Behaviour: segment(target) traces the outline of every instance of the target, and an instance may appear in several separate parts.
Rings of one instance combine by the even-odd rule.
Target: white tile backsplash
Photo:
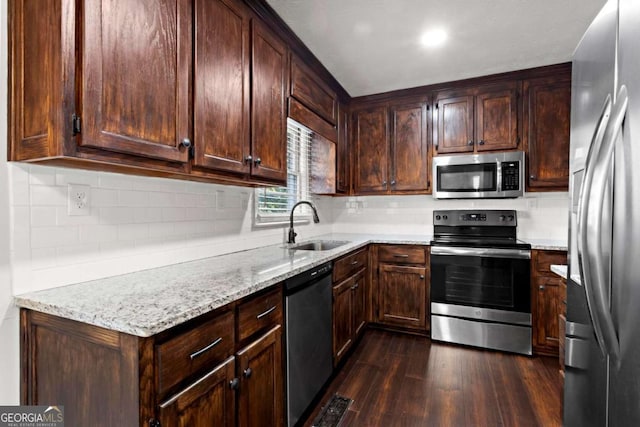
[[[515,209],[518,214],[518,224],[517,233],[519,238],[552,239],[566,242],[568,233],[568,193],[528,193],[525,197],[517,199],[482,200],[438,200],[430,196],[421,195],[409,196],[364,196],[333,199],[333,231],[338,233],[347,232],[390,234],[394,233],[407,234],[417,233],[430,235],[433,231],[433,211],[437,209]]]
[[[10,197],[13,291],[20,293],[211,256],[285,241],[284,225],[273,228],[254,228],[252,224],[253,206],[253,189],[156,178],[132,176],[37,165],[12,163],[8,165],[10,195],[21,191],[27,197]],[[67,212],[67,187],[69,183],[87,185],[91,188],[90,216],[69,216]],[[323,223],[298,226],[299,235],[307,238],[332,231],[332,198],[318,198],[317,202]]]

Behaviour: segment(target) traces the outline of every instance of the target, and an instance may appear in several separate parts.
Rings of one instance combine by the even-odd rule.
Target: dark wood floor
[[[310,426],[323,405],[336,393],[354,400],[341,426],[560,426],[562,393],[557,359],[545,357],[528,357],[431,342],[428,338],[405,335],[369,329],[358,346],[336,378],[332,382],[305,425]]]

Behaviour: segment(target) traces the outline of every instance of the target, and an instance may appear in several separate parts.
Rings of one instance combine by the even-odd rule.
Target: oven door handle
[[[527,249],[516,249],[494,248],[481,248],[459,247],[437,246],[431,246],[431,255],[462,256],[466,256],[492,258],[521,259],[531,259],[531,251]]]

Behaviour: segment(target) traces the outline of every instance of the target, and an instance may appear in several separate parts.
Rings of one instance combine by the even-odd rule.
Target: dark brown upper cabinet
[[[26,160],[112,171],[253,185],[259,183],[286,183],[286,123],[289,76],[289,48],[241,0],[158,0],[153,3],[121,0],[116,7],[102,0],[75,2],[52,1],[42,5],[22,0],[11,1],[10,103],[10,161]]]
[[[109,7],[100,0],[85,0],[82,10],[83,19],[88,25],[82,26],[82,51],[81,96],[83,127],[79,145],[164,160],[182,162],[188,162],[188,150],[181,148],[182,141],[190,136],[189,109],[191,58],[191,2],[183,0],[159,0],[152,5],[146,2],[127,2],[125,7]]]
[[[287,175],[287,125],[286,120],[288,72],[288,54],[286,45],[266,28],[264,24],[254,19],[252,23],[252,90],[251,129],[251,149],[252,155],[251,172],[252,176],[285,183]]]
[[[250,124],[250,13],[241,2],[234,0],[196,0],[195,21],[195,29],[194,124],[194,166],[210,169],[245,174],[249,174],[251,169]]]
[[[345,193],[349,192],[350,186],[350,166],[351,164],[349,152],[349,133],[350,129],[349,124],[349,112],[345,104],[339,104],[338,112],[336,160],[336,193]]]
[[[436,131],[434,135],[434,155],[449,153],[466,153],[517,149],[519,144],[518,123],[518,97],[520,82],[513,81],[487,86],[455,91],[445,91],[436,95],[435,106],[435,113]]]
[[[337,94],[325,83],[319,78],[299,59],[292,54],[291,63],[291,84],[290,95],[303,104],[320,117],[332,125],[337,124],[338,104]]]
[[[386,192],[388,188],[389,144],[388,107],[377,107],[353,112],[353,144],[354,174],[354,190],[357,194]]]
[[[354,136],[353,148],[354,166],[354,189],[356,193],[373,193],[386,194],[398,192],[417,193],[426,193],[429,187],[428,118],[427,114],[428,102],[416,101],[373,108],[355,112],[353,128]]]
[[[427,103],[421,102],[391,106],[391,172],[390,190],[395,191],[417,191],[426,192],[429,188],[429,172],[428,139]]]
[[[447,153],[455,153],[474,152],[473,131],[473,109],[474,107],[473,96],[450,96],[443,94],[436,99],[436,106],[435,110],[437,131],[434,137],[434,153],[440,154]]]
[[[569,159],[571,92],[571,81],[570,70],[556,76],[525,80],[523,84],[523,129],[524,143],[528,156],[527,191],[564,191],[568,190],[569,172]]]

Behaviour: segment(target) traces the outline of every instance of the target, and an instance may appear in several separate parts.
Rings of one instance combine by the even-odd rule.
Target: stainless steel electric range
[[[438,210],[433,213],[434,239],[431,243],[431,338],[435,340],[532,355],[531,341],[532,333],[530,277],[531,246],[516,239],[517,213],[512,210]]]

